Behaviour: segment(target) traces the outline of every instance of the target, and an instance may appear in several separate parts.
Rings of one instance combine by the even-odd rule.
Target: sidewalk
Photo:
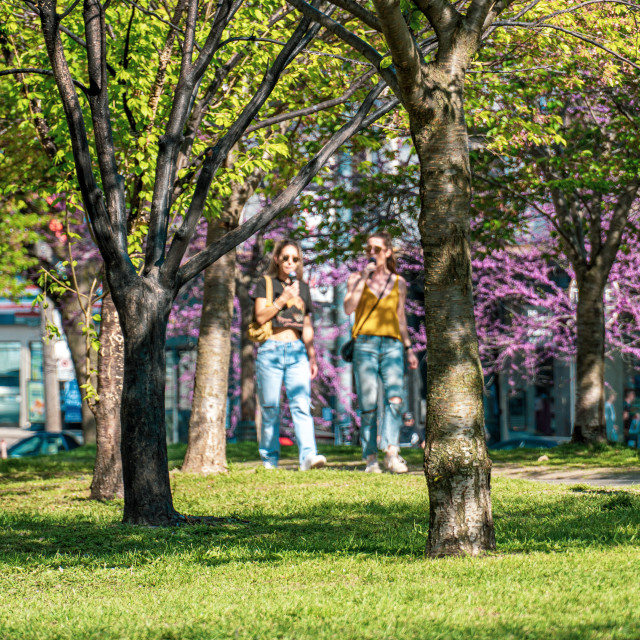
[[[596,486],[619,487],[628,487],[636,484],[640,490],[640,470],[626,468],[575,468],[539,467],[526,467],[505,464],[503,465],[494,465],[492,472],[493,476],[525,479],[554,484],[586,484]]]

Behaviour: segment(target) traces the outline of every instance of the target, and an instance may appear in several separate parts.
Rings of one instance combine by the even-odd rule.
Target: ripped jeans
[[[279,431],[281,390],[283,382],[288,401],[299,451],[299,459],[301,464],[308,455],[317,453],[313,420],[310,409],[310,397],[311,385],[309,360],[304,343],[300,340],[285,342],[268,339],[259,346],[256,360],[257,372],[257,388],[262,420],[261,434],[259,451],[262,460],[277,467],[280,453]]]
[[[358,401],[361,412],[361,438],[364,458],[377,453],[378,379],[382,381],[384,402],[384,418],[381,431],[380,449],[384,450],[391,445],[398,446],[402,418],[401,411],[404,394],[404,351],[403,344],[395,338],[369,335],[358,335],[355,341],[353,361]],[[390,398],[398,398],[401,402],[390,402]]]

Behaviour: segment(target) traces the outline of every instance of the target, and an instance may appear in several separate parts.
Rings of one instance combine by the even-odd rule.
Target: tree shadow
[[[321,557],[337,555],[422,558],[427,534],[428,504],[415,500],[396,500],[389,506],[371,500],[357,503],[340,500],[325,500],[285,513],[265,513],[256,499],[242,511],[207,520],[195,520],[189,525],[163,529],[126,526],[118,523],[122,501],[115,501],[107,507],[113,511],[113,518],[100,524],[70,513],[0,514],[3,535],[0,541],[0,553],[6,560],[24,566],[54,563],[70,566],[75,564],[128,565],[134,557],[137,564],[152,562],[159,556],[189,556],[189,561],[209,566],[244,560],[255,562],[281,562],[285,553]],[[495,511],[498,553],[542,551],[560,552],[589,547],[637,546],[636,533],[640,524],[640,496],[631,493],[580,489],[581,493],[552,494],[550,499],[533,509],[525,502],[496,502]]]

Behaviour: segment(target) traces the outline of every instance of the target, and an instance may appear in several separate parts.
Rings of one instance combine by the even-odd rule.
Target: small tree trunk
[[[227,471],[226,454],[226,413],[230,354],[231,350],[231,326],[235,288],[235,269],[236,253],[234,249],[205,270],[204,297],[199,332],[193,405],[189,428],[189,441],[182,471],[207,474],[223,473]],[[221,218],[208,222],[207,245],[221,238],[228,230],[228,225]]]
[[[120,405],[124,365],[124,345],[118,317],[111,295],[107,292],[102,303],[100,337],[100,349],[98,359],[99,400],[96,407],[97,433],[97,450],[90,498],[97,500],[109,500],[124,497],[121,451]]]
[[[430,110],[411,116],[411,128],[421,167],[420,181],[421,207],[419,224],[425,260],[425,299],[428,354],[427,365],[427,439],[425,453],[425,466],[430,502],[430,524],[426,553],[432,557],[463,554],[476,555],[495,548],[490,492],[490,462],[485,443],[483,402],[483,377],[479,354],[473,307],[469,234],[469,215],[471,188],[469,160],[461,85],[452,89],[450,84],[442,84]],[[454,83],[453,76],[446,74],[445,82]]]
[[[47,325],[53,322],[51,311],[52,307],[51,301],[46,297],[42,304],[41,313],[41,333],[43,345],[43,369],[45,400],[45,431],[58,432],[62,431],[62,424],[60,400],[58,376],[57,375],[57,360],[55,352],[55,337],[49,337]]]
[[[168,469],[165,416],[165,365],[166,327],[174,295],[151,275],[144,279],[130,278],[123,282],[109,280],[109,286],[118,308],[124,340],[124,371],[121,410],[122,441],[121,445],[124,491],[124,523],[155,526],[166,526],[178,523],[183,519],[173,506]]]
[[[240,340],[241,356],[241,420],[244,425],[255,424],[255,429],[259,434],[259,426],[255,423],[257,418],[256,387],[256,374],[254,344],[248,337],[248,327],[253,318],[253,301],[250,296],[247,283],[243,282],[237,286],[237,294],[241,311],[241,336]],[[243,434],[239,434],[239,438],[246,439],[248,430],[246,427]]]
[[[86,341],[80,327],[81,315],[81,310],[76,294],[64,295],[59,308],[63,326],[74,365],[78,385],[85,384],[87,372],[86,361]],[[96,419],[83,395],[82,408],[82,423],[83,435],[85,444],[96,444]]]
[[[592,271],[578,278],[578,299],[576,319],[577,323],[577,358],[576,367],[577,381],[576,388],[575,423],[572,438],[573,443],[594,443],[606,441],[606,430],[604,412],[605,331],[604,296],[604,279],[599,277]]]

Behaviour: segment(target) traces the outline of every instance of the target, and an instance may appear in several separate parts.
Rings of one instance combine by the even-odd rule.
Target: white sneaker
[[[377,460],[373,461],[368,462],[365,469],[365,473],[370,473],[379,474],[383,473]]]
[[[325,466],[327,462],[325,456],[316,454],[309,454],[304,460],[300,466],[300,471],[306,471],[312,469],[317,469],[321,468]]]
[[[400,474],[408,472],[408,467],[405,460],[397,453],[386,454],[384,464],[386,469],[390,472],[394,474]]]
[[[263,464],[264,469],[267,470],[275,470],[277,469],[277,465],[274,465],[273,463],[266,461]]]

